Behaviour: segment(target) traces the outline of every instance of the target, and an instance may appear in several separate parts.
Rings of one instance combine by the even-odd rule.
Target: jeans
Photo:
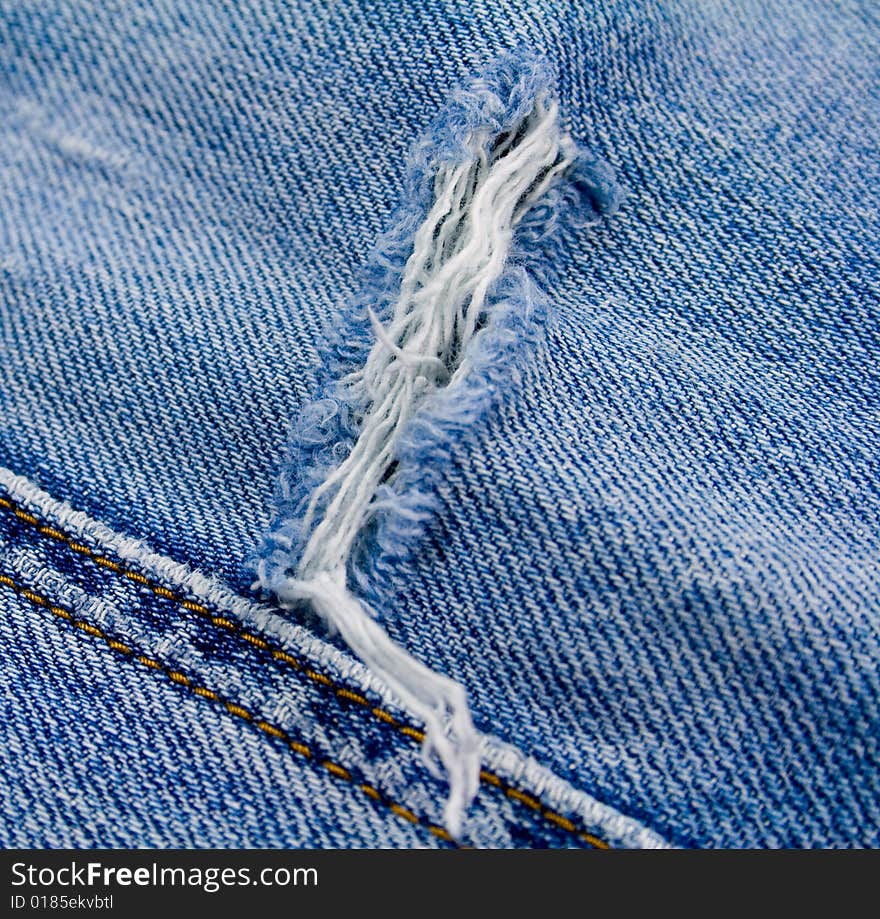
[[[535,2],[195,2],[88,4],[19,1],[0,4],[0,634],[2,701],[0,839],[6,846],[878,846],[880,839],[878,626],[880,622],[880,326],[878,322],[878,14],[862,3]],[[450,824],[451,760],[423,755],[424,712],[315,600],[285,593],[312,532],[300,516],[308,500],[357,447],[370,412],[338,399],[338,384],[381,348],[445,169],[468,163],[475,131],[490,158],[523,148],[536,99],[559,107],[550,159],[511,201],[511,229],[472,325],[475,345],[419,356],[428,388],[390,448],[344,566],[346,597],[415,662],[464,692],[475,733],[476,788]],[[463,365],[462,389],[446,379]]]

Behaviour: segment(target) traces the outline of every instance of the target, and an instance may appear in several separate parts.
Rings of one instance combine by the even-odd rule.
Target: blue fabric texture
[[[509,314],[516,352],[485,405],[443,442],[442,462],[419,470],[420,527],[364,545],[365,592],[390,635],[431,668],[462,683],[482,733],[485,775],[460,842],[491,846],[880,846],[880,411],[880,154],[880,17],[870,3],[531,2],[166,2],[87,5],[28,1],[0,3],[0,670],[3,686],[0,833],[4,845],[443,846],[443,782],[419,760],[418,729],[335,639],[252,592],[252,563],[272,526],[279,475],[298,487],[308,470],[287,465],[297,420],[333,379],[333,321],[389,299],[418,214],[419,138],[447,137],[450,95],[504,60],[539,69],[573,141],[590,154],[582,196],[559,202],[559,220],[523,226],[497,300],[533,306]]]
[[[202,847],[418,847],[455,845],[442,823],[443,784],[426,771],[419,752],[420,732],[357,666],[268,610],[233,594],[215,582],[112,532],[4,470],[0,472],[0,605],[4,626],[2,686],[5,767],[1,773],[3,846]],[[469,811],[463,843],[482,847],[663,846],[665,842],[645,827],[596,802],[509,747],[486,738],[483,788]]]

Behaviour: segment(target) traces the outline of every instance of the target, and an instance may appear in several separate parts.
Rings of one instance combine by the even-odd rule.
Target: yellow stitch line
[[[208,608],[201,604],[194,601],[184,599],[180,601],[182,606],[186,609],[201,614],[208,614],[209,612]]]
[[[311,669],[306,669],[305,673],[307,677],[315,682],[328,686],[332,686],[333,682],[331,679],[322,673]]]
[[[543,817],[560,827],[571,833],[577,833],[576,827],[574,825],[571,821],[559,814],[546,809],[541,812]]]
[[[399,729],[401,733],[414,739],[419,742],[423,742],[425,738],[425,734],[423,731],[407,725],[402,725]]]
[[[280,660],[292,666],[297,669],[300,669],[302,665],[297,658],[282,650],[278,649],[273,649],[272,654],[273,658]]]
[[[397,815],[413,823],[418,823],[419,819],[413,812],[395,803],[391,803],[389,806],[390,810]]]
[[[583,832],[579,832],[577,835],[582,840],[586,842],[595,848],[605,850],[610,849],[610,846],[606,842],[591,834]]]
[[[242,638],[254,646],[261,649],[267,649],[269,646],[267,642],[252,633],[242,631],[241,634]]]
[[[151,583],[148,578],[101,556],[96,556],[89,547],[76,541],[55,528],[41,524],[37,517],[19,508],[6,498],[0,498],[0,507],[10,510],[19,518],[36,527],[40,533],[65,542],[75,552],[89,556],[98,564],[133,581],[149,587],[158,596],[176,601],[190,611],[210,615],[210,609],[202,604],[181,598],[168,588]],[[591,834],[581,831],[568,819],[552,811],[543,808],[538,799],[508,786],[504,792],[511,798],[540,813],[542,817],[597,848],[608,848],[608,844]],[[334,689],[337,695],[367,708],[371,704],[364,696],[336,685],[333,680],[318,671],[308,669],[304,672],[311,680]],[[36,605],[48,607],[53,614],[63,619],[74,620],[68,611],[58,607],[50,607],[45,597],[26,588],[21,588],[9,577],[0,574],[0,583],[13,588]],[[271,650],[272,657],[302,670],[302,663],[295,656],[272,646],[260,637],[242,630],[239,634],[253,646],[265,650]],[[402,733],[420,742],[424,741],[424,732],[405,724],[401,725],[389,712],[374,706],[370,713],[379,720],[396,728]],[[74,625],[86,633],[105,639],[113,649],[131,653],[131,649],[119,642],[110,641],[100,629],[76,619]],[[184,682],[198,695],[215,701],[219,699],[216,693],[201,687],[192,687],[184,674],[168,674],[176,682]],[[212,625],[236,632],[239,628],[236,623],[222,616],[211,616]],[[504,783],[496,774],[481,769],[480,780],[496,787],[503,787]],[[153,669],[165,669],[158,662],[142,655],[135,658],[138,662]],[[250,720],[252,715],[241,707],[227,703],[226,707],[233,713]],[[310,747],[290,741],[291,748],[305,756],[312,756]],[[394,804],[391,809],[408,820],[415,816],[410,812]],[[431,827],[431,831],[442,838],[451,839],[443,828]],[[362,790],[369,795],[380,794],[369,785],[361,785]]]
[[[369,706],[369,700],[364,696],[342,687],[336,687],[335,689],[336,695],[363,706]]]
[[[46,535],[56,540],[66,542],[67,540],[66,535],[50,526],[40,526],[37,531],[43,535]]]
[[[109,559],[99,556],[94,556],[93,561],[100,566],[115,572],[122,571],[121,566]]]
[[[534,810],[540,810],[541,806],[540,802],[532,796],[512,787],[507,787],[504,793],[509,797],[520,802]]]
[[[343,767],[329,760],[324,760],[321,765],[334,775],[347,781],[351,781],[352,777],[351,773]]]
[[[225,705],[226,709],[231,713],[246,720],[252,720],[252,715],[248,710],[232,702],[226,702]]]
[[[287,736],[284,731],[265,721],[261,720],[254,723],[256,726],[265,732],[273,736],[283,739]]]
[[[183,673],[166,668],[160,662],[145,655],[138,655],[135,660],[152,669],[163,671],[172,681],[188,688],[197,695],[215,701],[222,701],[217,693],[204,687],[193,685],[190,679]],[[290,749],[308,758],[313,756],[312,750],[306,745],[290,739],[282,730],[263,720],[259,720],[254,723],[264,732],[286,740]],[[131,648],[122,642],[108,637],[101,629],[82,620],[74,620],[73,624],[82,631],[103,639],[111,649],[129,654],[133,653]],[[48,600],[28,589],[20,589],[12,579],[0,574],[0,582],[17,590],[28,599],[39,605],[48,606]],[[342,766],[330,760],[324,760],[321,764],[334,776],[350,782],[354,781],[352,774]],[[393,802],[387,804],[392,813],[414,824],[420,823],[419,817],[409,809]],[[249,721],[253,720],[253,715],[246,709],[232,702],[223,702],[224,706],[230,713]],[[367,796],[382,802],[383,796],[375,787],[362,782],[359,786]],[[447,842],[454,842],[446,830],[431,824],[428,828],[431,833]],[[60,607],[49,606],[52,613],[73,619],[72,614]],[[314,671],[309,671],[309,677],[332,685],[332,680]],[[376,709],[388,718],[387,714],[380,709]],[[358,700],[363,697],[354,696]]]
[[[73,622],[74,626],[87,634],[94,636],[94,637],[105,638],[105,635],[102,630],[88,623],[81,620],[77,620]]]
[[[160,585],[149,584],[150,589],[157,595],[167,599],[178,599],[175,593],[167,588]]]
[[[156,670],[162,670],[163,668],[159,662],[144,655],[137,656],[137,661],[143,665]]]
[[[27,588],[24,588],[19,591],[21,595],[33,603],[40,606],[49,606],[48,602],[45,597]]]

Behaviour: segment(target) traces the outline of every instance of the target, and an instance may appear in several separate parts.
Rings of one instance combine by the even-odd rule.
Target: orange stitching
[[[241,637],[254,646],[262,650],[267,650],[269,647],[268,643],[264,640],[256,636],[249,633],[242,633]]]
[[[87,634],[97,637],[103,637],[100,630],[94,626],[86,622],[79,620],[73,622],[73,625]],[[28,600],[32,599],[27,594],[23,594]]]
[[[306,669],[305,674],[310,680],[328,686],[334,686],[333,682],[329,677],[324,674],[310,669]]]
[[[354,692],[345,688],[335,688],[336,695],[340,697],[364,706],[369,706],[369,701],[362,695]]]
[[[399,727],[401,733],[420,743],[424,742],[426,736],[424,731],[407,725],[403,725]]]
[[[495,774],[483,769],[480,773],[480,778],[483,782],[500,788],[503,784],[502,780]]]
[[[540,802],[532,796],[512,787],[506,789],[505,793],[509,797],[520,802],[526,806],[533,810],[540,810],[541,806]]]
[[[228,702],[225,705],[226,709],[232,714],[237,716],[247,721],[251,721],[253,716],[251,714],[248,710],[234,703]]]
[[[598,849],[606,850],[610,848],[608,843],[595,835],[582,831],[578,831],[577,834],[578,838],[592,847]],[[542,815],[547,819],[550,819],[549,814],[552,813],[548,811]]]
[[[419,823],[419,818],[413,812],[397,804],[393,804],[389,806],[393,813],[413,823]]]
[[[208,614],[208,608],[193,601],[185,599],[181,601],[181,605],[186,609],[203,614]]]
[[[329,760],[325,760],[320,764],[334,775],[351,782],[352,778],[351,773],[343,767]]]
[[[373,716],[391,726],[397,728],[398,724],[397,720],[389,713],[378,707],[374,707],[370,710]]]
[[[273,658],[283,661],[295,669],[299,670],[302,666],[298,659],[286,652],[276,648],[271,651]]]
[[[20,509],[10,500],[0,497],[0,507],[10,510],[15,516],[33,526],[42,534],[67,544],[72,549],[113,571],[146,587],[158,596],[175,601],[183,607],[204,617],[215,626],[234,633],[255,648],[269,651],[274,659],[281,661],[302,672],[312,681],[334,690],[336,695],[354,703],[369,711],[373,717],[419,743],[424,741],[424,732],[400,721],[380,707],[376,707],[365,697],[337,684],[328,676],[304,665],[299,659],[280,648],[276,647],[238,623],[212,613],[208,607],[177,594],[167,588],[153,582],[145,576],[95,554],[89,547],[76,543],[72,537],[50,526],[41,525],[38,518]],[[608,843],[580,829],[570,820],[542,805],[540,801],[508,784],[496,774],[484,769],[479,773],[482,783],[501,789],[509,798],[522,804],[559,828],[568,832],[595,848],[606,849],[611,848]],[[12,586],[11,580],[0,576],[0,582]]]
[[[111,560],[98,556],[94,556],[93,559],[95,563],[112,571],[117,572],[121,571],[121,566]]]
[[[281,730],[267,722],[261,720],[256,722],[256,726],[267,733],[279,738],[284,738],[284,734]]]
[[[131,648],[106,633],[102,629],[74,616],[70,611],[64,610],[66,617],[79,630],[102,640],[109,648],[122,654],[126,659],[138,662],[157,670],[174,683],[185,687],[201,697],[221,703],[227,711],[248,721],[252,721],[253,715],[245,708],[233,702],[222,699],[215,691],[193,684],[189,677],[145,655],[134,656]],[[445,829],[432,823],[399,804],[387,798],[373,786],[357,782],[351,772],[331,760],[324,759],[319,764],[334,777],[351,783],[371,799],[385,805],[391,812],[413,824],[421,824],[440,839],[456,845]],[[311,748],[293,739],[282,729],[264,720],[253,722],[265,732],[285,741],[290,748],[308,758],[312,758],[314,754]],[[5,576],[0,576],[0,582],[37,606],[54,610],[62,608],[53,606],[47,598]]]
[[[312,752],[310,748],[305,745],[289,739],[288,745],[297,752],[307,758],[312,758]]]
[[[576,827],[568,820],[560,815],[550,812],[546,813],[547,818],[570,832],[574,832]]]

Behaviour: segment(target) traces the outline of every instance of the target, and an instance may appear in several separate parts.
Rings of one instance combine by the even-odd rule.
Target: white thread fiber
[[[375,675],[384,680],[406,709],[426,725],[425,761],[437,775],[436,757],[446,770],[450,791],[443,818],[451,835],[459,837],[465,812],[479,787],[479,737],[473,726],[464,690],[458,683],[428,668],[391,640],[364,603],[347,588],[347,568],[354,542],[376,512],[375,494],[383,480],[393,481],[392,468],[398,436],[417,408],[437,389],[456,386],[469,372],[468,349],[486,319],[488,293],[502,272],[516,227],[524,214],[573,160],[574,149],[559,131],[557,105],[542,99],[518,126],[493,142],[487,131],[473,133],[466,144],[473,157],[462,163],[439,165],[434,184],[434,203],[415,236],[413,251],[405,267],[399,296],[385,325],[371,314],[376,340],[363,367],[340,381],[340,388],[354,403],[368,405],[359,424],[360,434],[349,455],[312,495],[303,526],[310,532],[295,578],[273,586],[283,603],[307,599]]]

